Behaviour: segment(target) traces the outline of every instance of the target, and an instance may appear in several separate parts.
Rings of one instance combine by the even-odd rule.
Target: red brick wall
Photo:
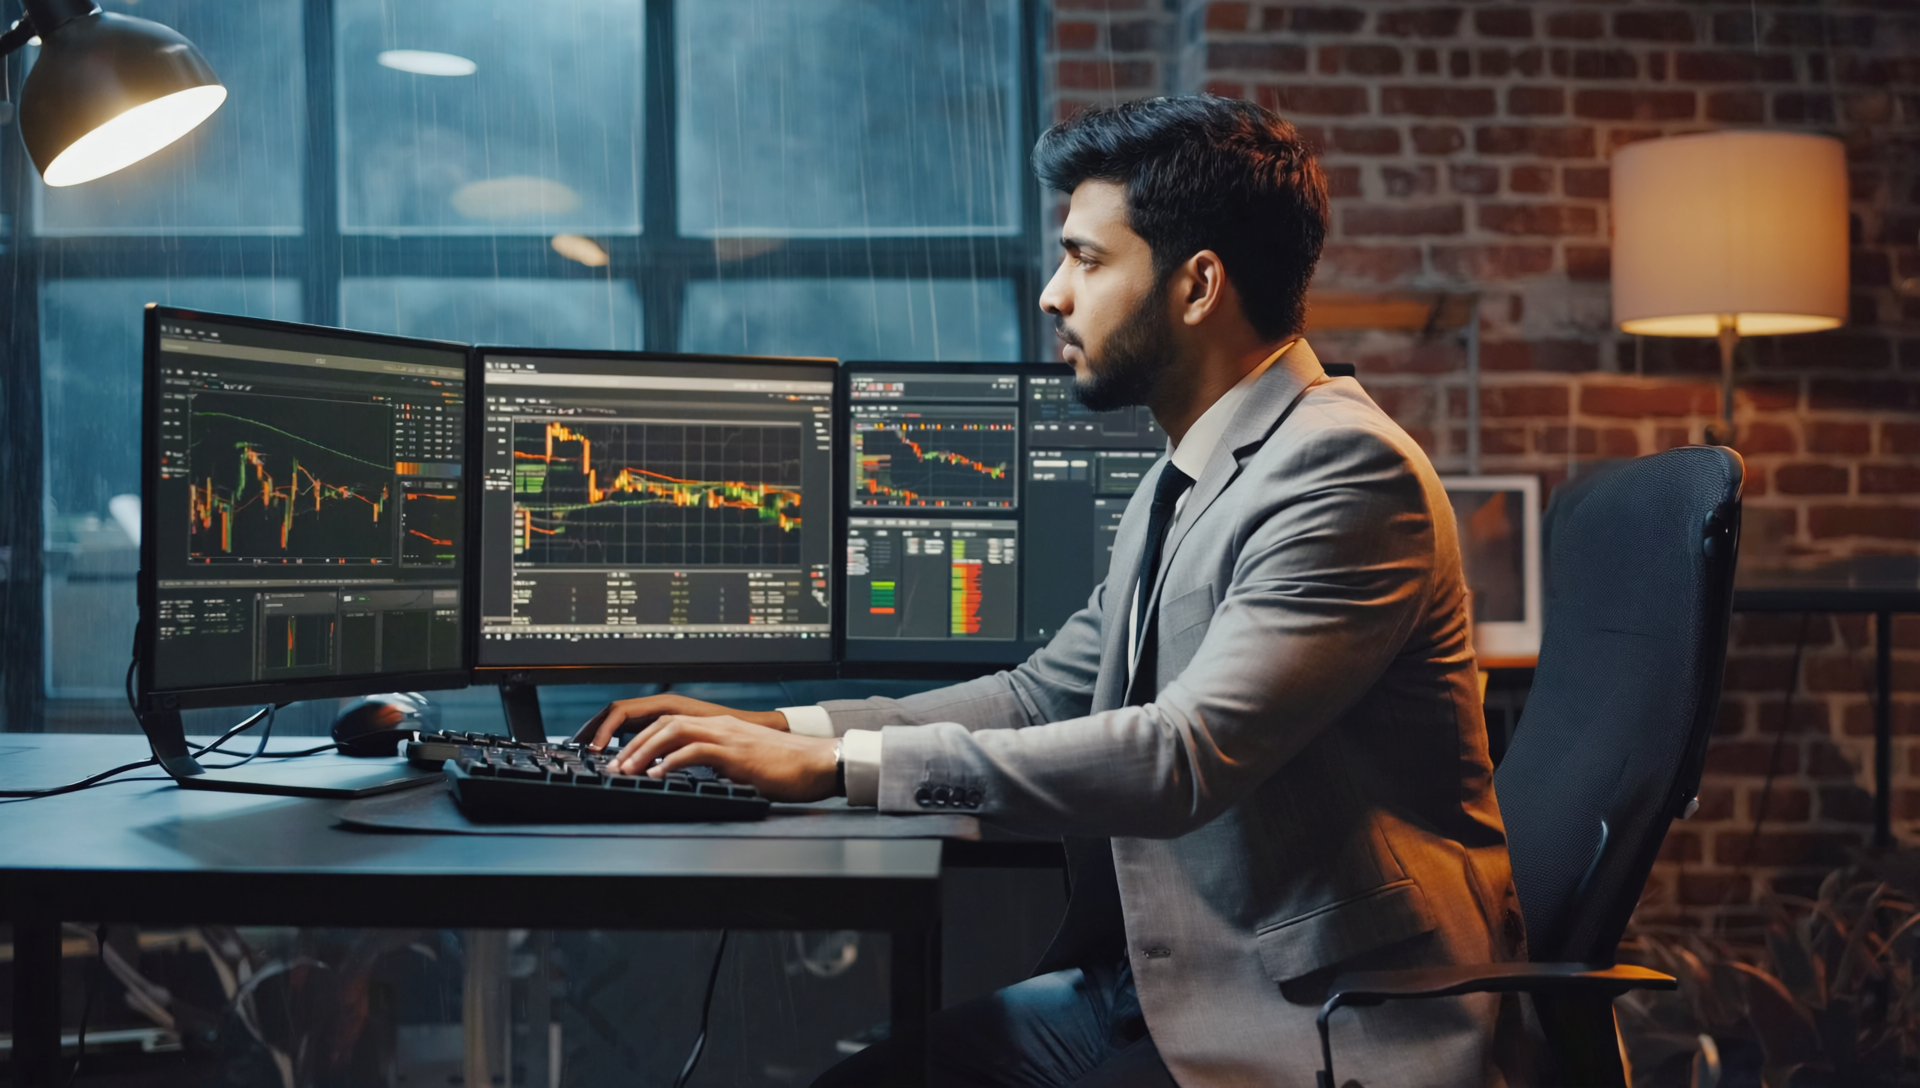
[[[1635,2],[1431,4],[1369,0],[1320,4],[1178,0],[1055,0],[1047,58],[1052,116],[1114,98],[1200,90],[1255,99],[1288,115],[1320,150],[1335,193],[1333,230],[1316,288],[1331,291],[1421,290],[1472,293],[1481,299],[1482,470],[1536,472],[1554,484],[1584,460],[1641,455],[1697,440],[1718,410],[1717,353],[1712,342],[1626,337],[1611,328],[1607,162],[1624,143],[1729,125],[1835,134],[1848,144],[1853,194],[1852,319],[1836,333],[1748,341],[1740,350],[1739,441],[1749,467],[1744,553],[1754,559],[1920,551],[1920,294],[1902,294],[1899,281],[1920,273],[1920,5],[1837,0],[1824,4]],[[1754,897],[1771,887],[1794,888],[1864,840],[1870,819],[1870,622],[1813,616],[1794,710],[1784,736],[1780,711],[1800,618],[1745,619],[1736,626],[1721,733],[1712,750],[1702,814],[1676,831],[1650,889],[1645,917],[1735,926],[1751,919]],[[1451,471],[1465,467],[1467,397],[1464,339],[1355,331],[1316,334],[1321,356],[1356,363],[1369,390]],[[1898,627],[1896,815],[1909,842],[1920,832],[1920,623]],[[1751,866],[1744,854],[1777,736],[1776,778]]]

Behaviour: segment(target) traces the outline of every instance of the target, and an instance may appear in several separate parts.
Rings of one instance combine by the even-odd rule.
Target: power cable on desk
[[[708,1033],[711,1008],[719,973],[728,939],[728,930],[722,930],[718,947],[715,952],[704,997],[699,1030],[686,1062],[673,1084],[673,1088],[684,1088],[693,1074],[703,1053]]]
[[[0,789],[0,800],[24,800],[62,795],[93,787],[126,772],[157,765],[159,760],[150,756],[145,759],[128,763],[65,785],[38,789]],[[220,746],[264,719],[269,723],[259,745],[253,753],[230,763],[211,766],[210,770],[232,769],[265,755],[274,756],[281,753],[265,753],[265,746],[271,734],[272,721],[279,707],[272,704],[252,714],[213,742],[194,750],[192,754],[197,757],[217,752],[236,755],[240,753],[227,752]],[[284,753],[285,757],[310,755],[332,749],[335,745],[331,744],[300,752]]]

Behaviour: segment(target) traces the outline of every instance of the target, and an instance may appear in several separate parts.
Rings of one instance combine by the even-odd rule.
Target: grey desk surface
[[[305,924],[661,928],[917,928],[936,920],[943,844],[938,838],[558,838],[356,833],[337,825],[344,802],[182,790],[153,769],[129,773],[123,781],[68,795],[0,804],[0,916],[80,920]],[[144,737],[0,734],[0,789],[59,785],[147,754]]]

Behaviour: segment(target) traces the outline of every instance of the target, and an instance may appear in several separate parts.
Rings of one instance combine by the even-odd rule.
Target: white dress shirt
[[[1180,442],[1168,441],[1171,464],[1197,483],[1225,431],[1253,384],[1297,342],[1296,338],[1275,351],[1214,402],[1193,422]],[[845,765],[848,803],[869,806],[877,803],[881,765],[882,733],[877,730],[848,730],[842,737],[841,757]],[[792,734],[828,738],[835,735],[830,714],[822,706],[779,707]],[[1138,632],[1136,612],[1128,610],[1128,666],[1131,679]],[[1168,532],[1177,524],[1192,490],[1191,486],[1178,497]]]

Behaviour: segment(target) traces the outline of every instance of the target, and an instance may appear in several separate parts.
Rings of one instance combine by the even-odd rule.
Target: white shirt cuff
[[[824,708],[816,705],[777,708],[786,720],[789,732],[795,735],[828,738],[835,737],[831,716]]]
[[[880,731],[850,730],[841,737],[841,753],[845,768],[846,792],[848,803],[855,806],[877,806],[879,792],[883,735]]]

